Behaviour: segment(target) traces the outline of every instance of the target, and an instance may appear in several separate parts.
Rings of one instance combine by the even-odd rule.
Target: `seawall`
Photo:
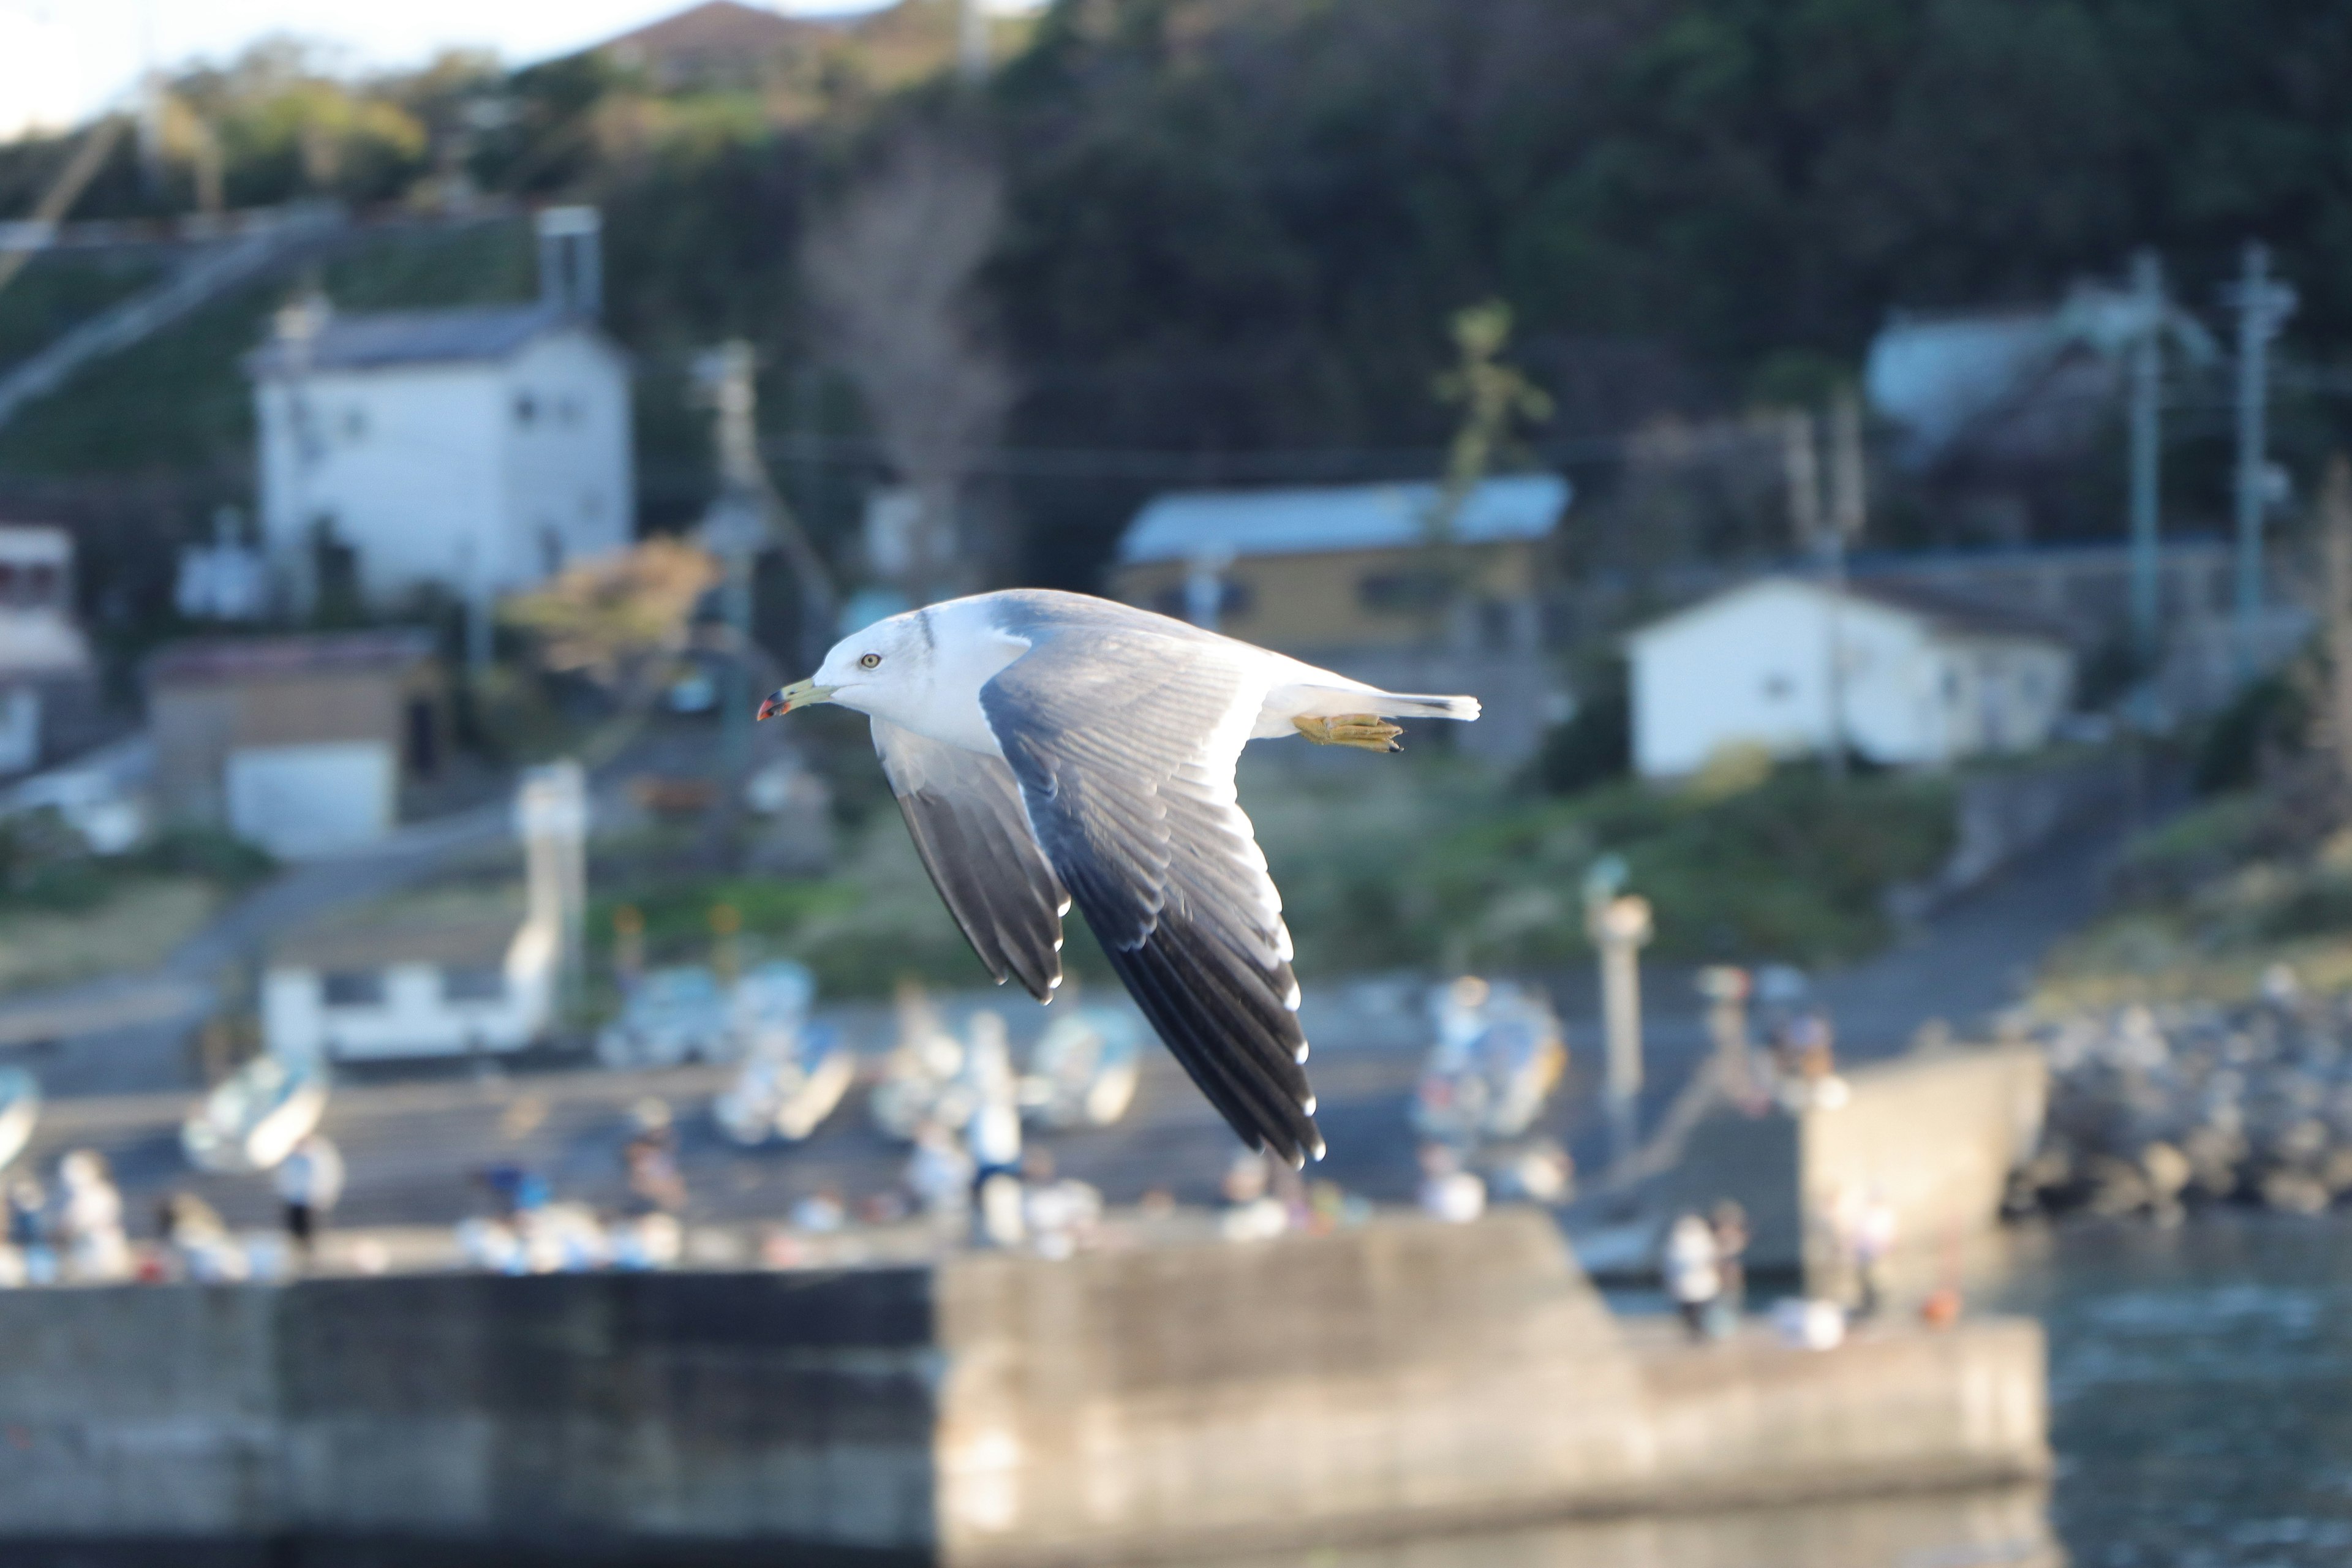
[[[2024,1479],[2045,1469],[2042,1341],[2032,1324],[1986,1321],[1938,1335],[1902,1329],[1817,1354],[1749,1340],[1695,1350],[1620,1330],[1541,1215],[1516,1212],[1466,1227],[1391,1220],[1329,1237],[1242,1246],[1209,1243],[1046,1261],[982,1254],[928,1268],[844,1272],[320,1280],[283,1288],[156,1288],[0,1294],[0,1551],[12,1540],[320,1541],[394,1538],[473,1549],[654,1544],[771,1553],[783,1544],[856,1561],[1008,1565],[1096,1563],[1767,1498],[1778,1500]]]

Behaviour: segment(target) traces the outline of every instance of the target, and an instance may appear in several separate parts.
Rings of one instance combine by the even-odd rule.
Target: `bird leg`
[[[1332,716],[1301,716],[1294,718],[1294,725],[1308,742],[1318,744],[1335,744],[1388,752],[1402,751],[1397,737],[1402,733],[1401,728],[1370,713]]]

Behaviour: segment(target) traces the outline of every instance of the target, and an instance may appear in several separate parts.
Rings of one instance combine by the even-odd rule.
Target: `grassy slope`
[[[53,395],[31,405],[0,431],[0,473],[31,477],[121,476],[161,470],[241,470],[250,465],[251,405],[239,361],[263,338],[270,313],[289,291],[293,281],[281,276],[238,289],[124,352],[92,364]],[[321,282],[338,305],[352,309],[453,304],[526,297],[530,285],[530,258],[524,225],[503,221],[463,229],[395,233],[376,238],[323,268]]]
[[[1241,790],[1280,887],[1302,967],[1324,976],[1398,967],[1541,968],[1584,953],[1580,881],[1596,856],[1613,850],[1628,859],[1631,887],[1654,902],[1661,957],[1818,963],[1867,954],[1890,935],[1882,903],[1887,886],[1931,873],[1949,852],[1950,792],[1941,780],[1857,779],[1841,797],[1819,776],[1791,771],[1725,798],[1618,784],[1559,801],[1521,797],[1467,770],[1430,759],[1386,764],[1367,759],[1365,766],[1330,778],[1301,778],[1275,768],[1245,767]],[[904,973],[938,984],[973,985],[985,979],[931,890],[894,811],[868,816],[830,879],[708,879],[643,869],[605,881],[591,931],[608,952],[613,907],[628,901],[645,912],[650,962],[704,962],[710,950],[706,915],[715,902],[737,907],[751,950],[809,961],[826,995],[881,994]],[[1089,938],[1075,928],[1065,953],[1072,970],[1095,979],[1108,973]]]
[[[133,255],[89,255],[53,251],[35,258],[0,294],[0,370],[8,367],[114,303],[146,287],[160,275],[160,265],[150,258]]]
[[[2247,789],[2218,796],[2154,831],[2133,847],[2117,878],[2117,907],[2111,914],[2054,954],[2044,968],[2035,1000],[2047,1010],[2192,999],[2228,1001],[2253,995],[2273,963],[2289,963],[2305,986],[2321,992],[2352,988],[2352,829],[2340,829],[2312,843],[2316,819],[2294,803]]]

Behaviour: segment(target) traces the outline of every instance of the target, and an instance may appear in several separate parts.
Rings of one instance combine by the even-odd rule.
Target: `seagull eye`
[[[869,653],[861,657],[858,662],[860,668],[869,670],[876,668],[882,662],[881,656],[877,653]]]

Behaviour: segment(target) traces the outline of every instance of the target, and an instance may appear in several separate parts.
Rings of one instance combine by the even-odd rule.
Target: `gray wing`
[[[982,707],[1024,796],[1039,843],[1130,994],[1192,1079],[1244,1141],[1297,1163],[1324,1152],[1305,1071],[1306,1041],[1296,1015],[1298,994],[1278,895],[1234,790],[1234,767],[1264,695],[1240,651],[1135,629],[1087,626],[1082,633],[1040,629],[1031,648],[982,689]]]
[[[1003,761],[936,742],[877,718],[871,722],[875,746],[924,865],[939,892],[982,962],[1000,984],[1012,975],[1040,1001],[1048,1001],[1061,979],[1062,918],[1070,900],[1033,834],[1017,783]]]

